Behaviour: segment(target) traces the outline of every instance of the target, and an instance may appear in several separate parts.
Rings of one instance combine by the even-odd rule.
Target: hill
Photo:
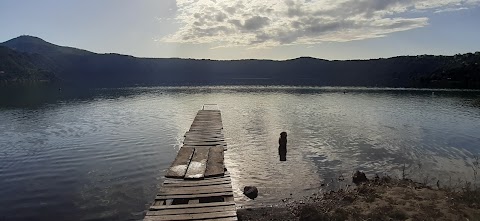
[[[6,85],[22,83],[49,83],[58,81],[58,80],[52,71],[41,67],[48,66],[49,61],[38,54],[30,54],[18,52],[6,47],[0,46],[0,85]]]
[[[335,86],[422,87],[463,88],[480,88],[480,52],[451,56],[433,56],[429,55],[415,56],[406,56],[383,59],[340,61],[331,61],[306,57],[283,61],[261,60],[246,60],[224,61],[186,59],[166,58],[138,58],[130,56],[114,54],[98,54],[79,49],[54,45],[36,37],[22,36],[0,44],[22,53],[27,53],[41,61],[31,61],[41,68],[53,72],[66,83],[92,87],[112,87],[142,85],[222,85],[229,84],[252,85],[302,85]]]

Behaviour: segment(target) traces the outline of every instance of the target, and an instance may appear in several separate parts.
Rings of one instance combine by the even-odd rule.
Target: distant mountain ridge
[[[115,87],[141,85],[147,86],[162,85],[291,85],[391,87],[430,87],[453,88],[480,88],[480,52],[451,56],[405,56],[383,59],[340,61],[331,61],[307,57],[303,57],[284,61],[262,60],[243,60],[225,61],[167,58],[137,58],[132,56],[113,54],[99,54],[79,49],[55,45],[36,37],[28,36],[21,36],[0,44],[22,54],[32,56],[30,62],[36,69],[54,73],[56,78],[64,83],[92,87]],[[5,61],[0,60],[0,65]]]
[[[24,35],[10,40],[0,44],[3,46],[5,46],[17,51],[31,53],[35,53],[45,55],[54,55],[60,53],[64,54],[83,55],[90,55],[95,53],[84,50],[70,47],[60,46],[47,42],[40,38],[33,36],[28,36]]]

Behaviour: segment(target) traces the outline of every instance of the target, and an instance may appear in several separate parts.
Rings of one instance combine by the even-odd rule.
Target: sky
[[[168,58],[172,57],[225,60],[248,59],[265,59],[282,60],[305,56],[334,60],[365,59],[406,55],[420,55],[424,54],[447,55],[480,51],[480,0],[75,0],[0,0],[0,43],[21,35],[32,35],[58,45],[75,47],[99,53],[116,53],[144,57]]]

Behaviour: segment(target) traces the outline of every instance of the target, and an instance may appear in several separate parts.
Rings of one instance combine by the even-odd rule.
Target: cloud
[[[238,46],[261,47],[268,47],[280,45],[307,44],[312,44],[324,42],[341,42],[381,37],[385,36],[391,33],[419,28],[428,25],[428,14],[468,9],[479,5],[480,0],[275,0],[232,0],[226,1],[204,0],[177,0],[178,12],[176,19],[181,25],[180,29],[174,33],[160,40],[166,42],[189,43],[213,43],[221,47]]]
[[[269,19],[266,17],[257,16],[253,16],[253,17],[246,19],[244,24],[243,27],[245,30],[250,31],[255,31],[264,27],[269,24]]]
[[[466,10],[470,8],[462,7],[458,7],[460,8],[447,8],[436,10],[435,13],[453,12],[457,11]]]

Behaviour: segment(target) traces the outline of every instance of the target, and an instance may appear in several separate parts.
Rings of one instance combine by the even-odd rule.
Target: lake
[[[463,181],[474,181],[474,158],[480,155],[480,91],[423,90],[346,88],[260,87],[166,87],[76,90],[68,89],[1,89],[0,102],[0,220],[129,220],[142,219],[144,212],[152,201],[166,171],[181,145],[183,136],[203,104],[216,103],[221,110],[228,147],[225,157],[227,167],[231,174],[237,205],[243,207],[274,204],[291,197],[300,197],[314,191],[339,188],[350,180],[353,170],[364,170],[370,178],[377,173],[400,177],[404,166],[408,177],[435,185],[438,179],[442,185],[451,185]],[[278,138],[281,131],[288,132],[287,161],[280,162],[278,156]],[[241,195],[244,185],[256,185],[261,195],[253,202]]]

